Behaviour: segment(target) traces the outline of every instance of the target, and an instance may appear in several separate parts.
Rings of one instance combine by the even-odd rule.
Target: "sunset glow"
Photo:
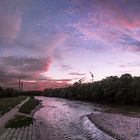
[[[0,3],[0,85],[3,87],[11,87],[18,88],[18,78],[20,76],[24,83],[24,90],[35,90],[39,89],[61,87],[72,84],[82,78],[84,78],[84,82],[91,82],[90,70],[94,76],[94,81],[99,80],[111,75],[115,75],[119,76],[124,73],[129,73],[136,76],[140,76],[140,0],[1,0]]]

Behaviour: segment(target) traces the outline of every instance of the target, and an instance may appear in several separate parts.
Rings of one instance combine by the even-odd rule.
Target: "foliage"
[[[44,95],[47,96],[52,97],[56,97],[72,99],[80,100],[84,100],[102,103],[118,104],[131,105],[140,105],[140,77],[133,77],[129,74],[123,74],[120,78],[116,76],[111,76],[99,81],[93,83],[81,84],[76,83],[72,86],[64,88],[50,89],[45,89],[44,91]]]
[[[8,88],[4,89],[1,87],[0,88],[0,98],[9,97],[14,97],[18,95],[18,91],[12,88]]]
[[[43,92],[41,91],[37,91],[31,90],[33,91],[23,91],[19,93],[18,94],[18,95],[31,96],[39,96],[43,95]]]
[[[0,114],[2,115],[7,112],[12,108],[14,107],[22,101],[26,99],[26,97],[24,96],[19,96],[21,97],[16,97],[4,98],[0,98]]]
[[[15,97],[19,95],[24,96],[38,96],[43,95],[43,92],[41,91],[20,91],[20,92],[17,90],[12,88],[8,88],[4,89],[5,88],[0,87],[0,98],[11,97]]]
[[[7,128],[19,128],[29,126],[31,124],[33,124],[33,118],[22,116],[17,116],[13,119],[8,121],[6,125],[4,126]]]
[[[35,108],[39,103],[39,101],[32,97],[28,100],[28,101],[23,104],[19,109],[19,112],[23,113],[30,114],[32,110],[36,109]]]

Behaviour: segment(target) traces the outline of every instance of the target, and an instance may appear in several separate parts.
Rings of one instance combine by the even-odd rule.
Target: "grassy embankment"
[[[19,115],[15,116],[15,118],[9,121],[8,122],[5,127],[8,128],[19,128],[28,126],[33,123],[33,119],[29,117],[21,116],[17,116]]]
[[[21,96],[17,97],[13,97],[5,98],[0,98],[0,115],[2,115],[7,112],[12,108],[19,104],[19,103],[27,98],[26,96]]]
[[[19,108],[19,112],[27,114],[30,114],[32,110],[34,110],[37,105],[39,105],[39,101],[32,97],[31,97],[28,101]]]
[[[19,116],[15,116],[15,118],[7,122],[9,123],[6,124],[6,128],[19,128],[28,126],[33,123],[33,120],[35,120],[31,117],[21,116],[17,115]],[[32,97],[30,99],[19,108],[19,112],[27,114],[31,114],[31,111],[35,109],[38,104],[39,106],[39,101]]]
[[[126,105],[128,106],[124,105],[103,105],[105,106],[101,105],[102,111],[103,112],[117,114],[122,114],[127,116],[138,117],[140,118],[140,108],[138,106],[134,106]]]

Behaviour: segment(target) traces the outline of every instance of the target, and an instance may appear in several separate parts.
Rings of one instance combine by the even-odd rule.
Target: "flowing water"
[[[78,101],[72,101],[64,99],[55,98],[41,97],[36,97],[40,100],[42,100],[42,103],[43,107],[35,113],[34,117],[35,117],[38,124],[39,129],[40,133],[40,139],[43,140],[114,140],[114,139],[100,130],[88,119],[87,115],[92,113],[96,113],[97,108],[92,104]]]

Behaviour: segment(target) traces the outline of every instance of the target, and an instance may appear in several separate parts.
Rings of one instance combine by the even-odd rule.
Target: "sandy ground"
[[[26,102],[28,101],[30,97],[27,97],[26,100],[23,101],[19,104],[13,108],[8,112],[4,114],[4,115],[0,117],[0,136],[2,133],[3,132],[5,131],[5,124],[10,120],[17,114],[20,107],[21,106]]]
[[[117,139],[122,140],[140,140],[140,118],[136,117],[132,117],[126,116],[120,114],[116,114],[106,113],[97,112],[89,115],[88,117],[97,127],[105,132],[110,135]]]

